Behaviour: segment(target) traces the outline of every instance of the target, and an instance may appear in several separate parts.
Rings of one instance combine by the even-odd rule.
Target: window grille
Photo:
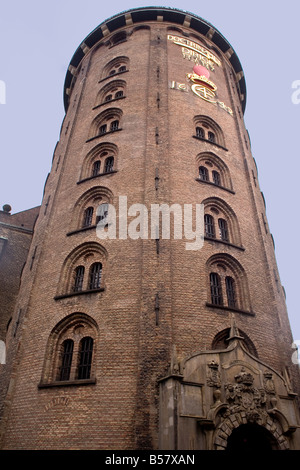
[[[89,289],[91,290],[100,288],[102,271],[102,264],[100,263],[93,263],[90,270]]]
[[[236,306],[235,286],[235,283],[233,278],[231,277],[226,277],[225,280],[226,289],[227,299],[228,306],[231,307],[235,308]]]
[[[123,90],[118,90],[120,91],[117,91],[115,95],[115,99],[117,99],[123,97]]]
[[[110,156],[111,157],[106,158],[105,163],[105,173],[107,173],[113,171],[114,161],[114,157]]]
[[[217,171],[213,170],[215,171],[212,171],[212,175],[214,184],[218,186],[222,185],[221,184],[220,175]]]
[[[91,370],[92,359],[93,347],[93,338],[89,337],[84,337],[80,342],[79,359],[77,377],[79,379],[88,379],[90,378]]]
[[[60,370],[59,375],[59,380],[62,381],[69,380],[70,376],[71,367],[73,352],[74,344],[73,340],[69,339],[65,340],[62,346],[62,354]]]
[[[119,126],[119,121],[117,120],[113,121],[112,121],[110,126],[110,130],[113,131],[114,131],[118,130]]]
[[[215,138],[215,134],[213,132],[209,131],[208,134],[208,141],[209,141],[213,143],[217,142],[216,141]]]
[[[210,276],[210,280],[211,300],[212,304],[217,305],[223,305],[223,299],[222,294],[221,281],[220,276],[216,273],[211,273]]]
[[[209,181],[209,177],[207,168],[202,166],[200,166],[199,169],[199,178],[203,181]]]
[[[98,160],[93,163],[92,172],[92,176],[97,176],[100,172],[101,162],[102,161]]]
[[[229,242],[228,229],[228,225],[225,219],[219,219],[218,221],[220,236],[221,240]]]
[[[84,274],[85,269],[84,266],[77,266],[75,272],[75,276],[73,290],[74,292],[78,292],[82,291],[83,284]]]
[[[104,124],[100,126],[99,131],[99,135],[102,135],[106,133],[107,131],[107,124]]]
[[[205,228],[205,236],[211,238],[215,238],[215,232],[214,221],[213,217],[209,214],[205,214],[204,218]]]
[[[88,227],[92,225],[93,213],[94,211],[93,207],[88,207],[85,211],[84,213],[83,228]]]
[[[203,139],[205,138],[205,136],[204,129],[201,127],[196,127],[196,137]]]

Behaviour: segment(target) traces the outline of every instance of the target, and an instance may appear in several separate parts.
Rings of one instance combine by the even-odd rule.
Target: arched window
[[[229,169],[223,160],[212,152],[203,152],[198,154],[196,158],[196,166],[198,174],[197,176],[198,182],[207,181],[219,187],[228,191],[233,192],[232,182],[231,179]],[[208,176],[206,180],[199,174],[199,170],[200,166],[206,168]]]
[[[91,294],[92,292],[99,293],[103,291],[105,287],[105,275],[104,277],[107,255],[106,250],[98,243],[90,241],[82,244],[74,249],[63,263],[63,266],[58,284],[57,293],[55,300],[76,295],[78,294],[82,295],[86,293]]]
[[[97,95],[95,103],[94,108],[97,107],[101,106],[114,100],[117,100],[124,97],[125,95],[126,86],[126,82],[124,80],[116,79],[112,81],[111,81],[103,86],[99,91]]]
[[[58,380],[62,381],[66,381],[69,380],[70,376],[72,360],[73,357],[74,341],[70,339],[68,339],[63,342],[62,346],[62,350],[61,361],[59,368],[59,376]]]
[[[231,334],[231,330],[230,328],[226,328],[216,334],[212,342],[211,349],[214,350],[227,349],[227,348],[229,344],[228,340],[229,340]],[[243,341],[243,345],[244,347],[248,352],[258,358],[258,354],[255,346],[251,339],[250,339],[246,333],[238,328],[236,332],[238,335]]]
[[[99,289],[101,285],[102,265],[102,263],[98,262],[93,264],[92,265],[90,269],[89,286],[89,288],[90,290]]]
[[[121,109],[117,108],[112,108],[110,107],[104,111],[102,111],[99,115],[95,117],[91,125],[88,137],[88,140],[108,134],[109,132],[113,132],[121,130],[121,120],[123,113]]]
[[[116,170],[116,166],[118,161],[118,147],[114,144],[108,142],[104,142],[97,145],[86,155],[81,168],[81,173],[80,178],[78,182],[79,183],[88,179],[100,176],[105,176],[106,174]],[[108,160],[106,166],[106,159],[111,158]]]
[[[54,326],[49,336],[46,348],[44,363],[41,380],[39,387],[54,386],[64,385],[66,381],[72,382],[77,385],[83,384],[87,380],[91,383],[95,382],[96,350],[98,335],[98,328],[95,320],[83,313],[78,312],[64,317],[58,324]]]
[[[111,45],[116,45],[127,40],[127,35],[126,31],[122,31],[114,35],[111,39]]]
[[[210,281],[211,299],[211,303],[215,305],[223,305],[223,300],[221,282],[220,276],[216,273],[210,273]]]
[[[111,172],[113,171],[114,161],[114,157],[110,156],[111,157],[107,157],[105,161],[105,168],[104,172],[107,173]]]
[[[82,227],[84,228],[88,227],[92,225],[93,216],[94,208],[92,207],[88,207],[86,210],[85,208],[83,222]]]
[[[200,166],[199,169],[199,178],[203,181],[209,181],[208,171],[206,167],[202,166]]]
[[[230,255],[223,253],[219,253],[210,257],[207,263],[207,267],[209,283],[207,287],[208,291],[208,306],[221,306],[228,309],[240,310],[245,313],[252,314],[250,301],[250,297],[248,283],[245,271],[237,260]]]
[[[243,251],[241,240],[241,236],[239,227],[238,220],[235,213],[229,205],[223,199],[216,197],[212,197],[204,200],[202,202],[204,205],[205,214],[210,214],[217,220],[216,233],[215,239],[220,242],[230,243]]]
[[[205,236],[211,238],[215,238],[215,230],[214,219],[210,214],[206,214],[204,215],[205,231]]]
[[[225,148],[225,144],[224,135],[219,125],[212,119],[209,116],[201,115],[194,117],[195,132],[195,137],[199,139],[204,140],[213,144],[216,144]]]
[[[77,378],[80,380],[85,379],[89,379],[90,377],[92,360],[93,348],[93,338],[89,337],[86,337],[82,338],[79,344],[79,361],[78,365]]]
[[[85,270],[84,266],[80,266],[82,265],[76,267],[75,272],[74,281],[73,292],[81,292],[83,287],[84,274]]]
[[[120,56],[115,58],[106,65],[103,70],[101,75],[101,79],[103,80],[114,75],[115,75],[126,72],[129,68],[129,61],[128,57],[122,56]]]
[[[98,186],[94,187],[83,193],[81,197],[75,202],[73,210],[71,212],[72,218],[70,222],[69,230],[67,234],[69,236],[74,234],[81,230],[87,230],[95,228],[97,224],[97,210],[99,205],[106,204],[111,204],[113,199],[113,195],[111,191],[104,186]],[[113,171],[111,168],[111,172]]]

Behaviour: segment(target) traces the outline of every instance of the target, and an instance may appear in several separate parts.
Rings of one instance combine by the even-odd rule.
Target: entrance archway
[[[252,424],[243,424],[233,430],[227,441],[227,446],[226,450],[231,451],[261,451],[276,450],[278,449],[278,445],[275,438],[268,430],[263,427],[256,424]]]

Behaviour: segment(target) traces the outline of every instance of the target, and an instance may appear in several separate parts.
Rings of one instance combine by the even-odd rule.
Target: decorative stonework
[[[61,405],[59,406],[63,406],[63,407],[68,405],[70,401],[70,398],[65,396],[61,396],[59,397],[55,397],[49,402],[45,405],[45,411],[47,411],[52,408]]]
[[[207,364],[208,369],[207,372],[207,385],[211,387],[221,388],[221,379],[219,369],[219,364],[212,360],[211,362]]]
[[[234,429],[243,424],[257,424],[264,427],[274,435],[280,449],[288,449],[288,444],[279,422],[273,419],[270,414],[274,410],[267,410],[267,396],[271,394],[270,403],[273,409],[276,404],[275,387],[271,373],[267,371],[264,374],[264,388],[258,388],[253,385],[254,381],[253,375],[242,367],[239,373],[234,377],[235,383],[227,383],[225,386],[225,398],[228,405],[222,415],[223,419],[216,432],[214,443],[217,448],[226,448],[228,438]]]

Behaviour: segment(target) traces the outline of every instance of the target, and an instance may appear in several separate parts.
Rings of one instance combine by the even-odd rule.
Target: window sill
[[[65,235],[70,236],[74,234],[84,232],[92,229],[96,229],[96,225],[92,225],[90,226],[81,228],[67,233],[67,234]]]
[[[119,75],[129,72],[129,70],[124,70],[124,71],[113,73],[115,74],[109,75],[98,81],[98,83],[100,83],[110,78],[113,78]]]
[[[223,245],[224,245],[235,248],[241,251],[245,251],[245,249],[244,247],[233,244],[232,243],[221,240],[220,240],[216,238],[206,237],[205,235],[204,240],[213,242],[222,244]]]
[[[81,386],[92,385],[96,384],[96,380],[95,378],[93,379],[83,379],[79,380],[59,381],[55,381],[48,383],[44,383],[42,382],[38,384],[38,388],[40,389],[47,388],[59,387],[66,386]]]
[[[113,134],[122,130],[122,128],[120,128],[112,131],[108,131],[102,134],[97,135],[88,139],[87,141],[86,139],[86,143],[87,143],[96,139],[100,137],[103,137],[108,135]]]
[[[235,194],[235,191],[234,191],[230,189],[216,184],[212,182],[203,180],[200,178],[195,178],[195,179],[197,182],[206,184],[211,185],[213,186],[221,189],[231,193],[231,194]]]
[[[77,184],[80,184],[87,181],[100,177],[106,176],[117,173],[119,171],[115,170],[112,170],[112,171],[101,173],[100,173],[97,175],[88,177],[78,181]]]
[[[69,293],[60,295],[54,297],[54,300],[58,300],[75,296],[91,294],[102,292],[106,289],[104,288],[97,288],[99,289],[94,289],[82,291]]]
[[[103,106],[107,104],[110,104],[116,101],[121,100],[126,98],[126,96],[122,96],[122,97],[112,99],[101,103],[92,108],[92,110],[98,109],[98,108]]]
[[[206,142],[210,144],[214,145],[226,151],[228,151],[228,149],[221,145],[214,142],[212,142],[206,139],[204,139],[200,137],[193,135],[193,139],[194,138],[201,141]]]
[[[206,306],[210,308],[214,308],[219,310],[223,310],[233,312],[244,314],[250,316],[255,316],[255,313],[251,311],[247,311],[242,309],[235,308],[222,305],[217,305],[209,303],[206,303]]]

